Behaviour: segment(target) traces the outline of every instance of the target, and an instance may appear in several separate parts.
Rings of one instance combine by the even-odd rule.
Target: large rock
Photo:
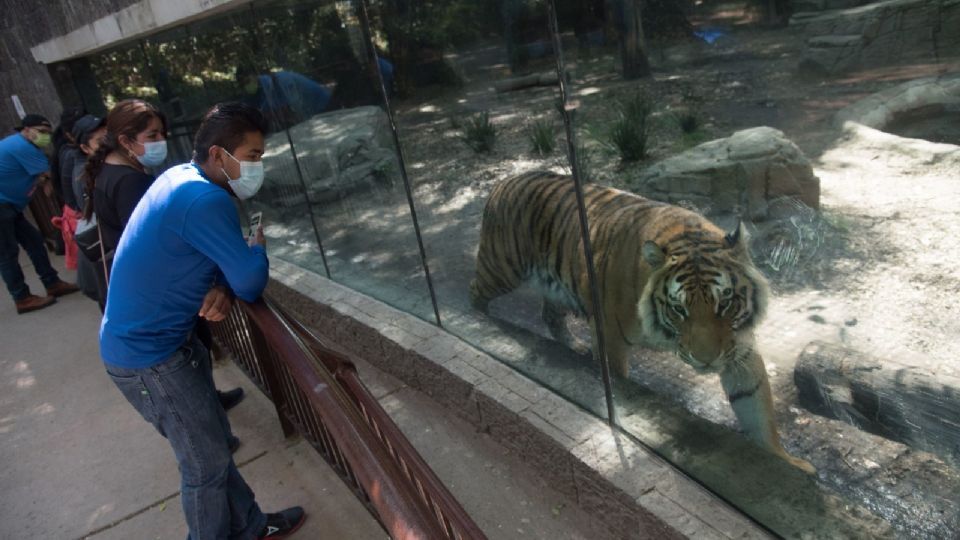
[[[290,128],[288,137],[287,132],[274,133],[267,137],[264,159],[266,180],[262,192],[261,201],[273,207],[289,208],[305,205],[304,185],[311,204],[321,204],[340,200],[352,194],[393,184],[399,172],[388,117],[382,109],[373,105],[319,114]],[[291,151],[291,141],[295,155]]]
[[[858,7],[824,12],[804,12],[795,14],[790,21],[791,26],[802,29],[809,37],[807,50],[800,62],[801,69],[809,73],[837,74],[866,67],[872,67],[919,59],[932,60],[957,55],[960,48],[960,0],[888,0]]]
[[[736,132],[730,137],[707,142],[679,155],[664,160],[648,168],[630,188],[648,197],[673,203],[690,204],[709,215],[724,214],[736,214],[753,220],[786,217],[797,209],[796,200],[813,209],[819,209],[820,184],[809,162],[798,147],[777,130],[769,127],[759,127]]]

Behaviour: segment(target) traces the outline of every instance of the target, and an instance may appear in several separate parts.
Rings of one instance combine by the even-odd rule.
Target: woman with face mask
[[[154,180],[154,176],[148,173],[148,169],[160,167],[166,159],[166,117],[150,103],[136,99],[120,101],[109,113],[106,120],[107,131],[95,152],[89,156],[84,170],[88,197],[84,210],[84,216],[87,220],[95,213],[101,229],[103,247],[106,254],[105,264],[97,265],[100,276],[101,303],[103,307],[106,297],[106,278],[103,267],[109,272],[113,257],[112,253],[118,245],[124,229],[138,203]]]

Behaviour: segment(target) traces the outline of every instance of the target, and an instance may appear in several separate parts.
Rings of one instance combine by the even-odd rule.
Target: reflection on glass
[[[277,254],[309,268],[325,268],[334,279],[427,320],[435,320],[409,206],[402,182],[397,154],[375,69],[369,59],[375,58],[389,85],[392,63],[381,55],[370,55],[357,18],[356,6],[347,2],[271,2],[257,6],[259,44],[265,53],[260,64],[241,61],[236,70],[236,82],[250,100],[267,112],[278,131],[271,138],[270,162],[289,164],[293,174],[283,174],[283,183],[274,183],[257,202],[265,207],[265,217],[277,212],[284,214],[284,225],[266,232],[276,238]],[[322,250],[303,242],[304,231],[313,231],[322,242]]]
[[[927,40],[909,45],[848,35],[844,53],[826,47],[842,38],[824,33],[811,14],[795,14],[788,29],[762,25],[783,17],[784,2],[730,4],[635,1],[579,2],[558,0],[558,19],[576,106],[577,161],[596,185],[584,191],[594,201],[589,214],[608,333],[605,343],[614,374],[618,425],[781,536],[889,537],[896,530],[934,537],[958,534],[957,459],[929,434],[946,432],[933,409],[956,407],[937,378],[954,374],[948,364],[916,360],[904,350],[919,345],[917,325],[891,315],[880,299],[890,300],[913,288],[911,277],[875,267],[884,258],[862,246],[878,238],[858,215],[883,215],[912,197],[902,184],[887,180],[903,157],[901,147],[925,143],[896,141],[876,132],[876,106],[916,108],[923,98],[909,106],[892,96],[931,87],[930,74],[944,87],[939,45]],[[854,33],[881,10],[869,8],[822,14]],[[930,109],[911,111],[927,134],[943,137],[943,130],[930,128]],[[909,8],[897,16],[932,24],[941,16]],[[909,512],[885,495],[889,487],[910,501]],[[926,374],[908,382],[900,363]],[[923,340],[923,352],[950,349],[932,340]],[[892,246],[920,255],[918,250],[890,238]],[[934,179],[938,173],[919,167],[919,177]],[[897,110],[895,129],[911,115]],[[950,516],[927,528],[927,516]],[[854,101],[882,89],[885,97]],[[936,298],[910,294],[922,304]],[[921,215],[937,206],[919,203]],[[833,118],[863,123],[863,129]]]
[[[552,287],[546,279],[557,257],[539,248],[529,217],[542,208],[523,191],[543,178],[568,173],[562,122],[558,110],[557,74],[544,3],[519,1],[484,3],[448,1],[425,3],[386,2],[370,3],[374,42],[394,67],[392,106],[399,129],[418,212],[444,328],[487,351],[517,369],[604,417],[607,409],[599,371],[590,357],[590,335],[582,333],[575,338],[581,354],[573,353],[566,345],[550,338],[562,311],[545,323],[541,315],[542,286]],[[579,224],[575,216],[567,225],[572,235],[557,240],[567,251],[563,273],[567,276],[587,268],[580,247]],[[558,299],[557,308],[577,308]]]
[[[185,160],[201,113],[216,100],[241,99],[256,103],[271,117],[266,185],[249,210],[262,208],[272,253],[431,320],[431,303],[378,72],[383,81],[399,131],[444,327],[603,417],[606,409],[600,368],[588,352],[597,348],[585,315],[600,303],[620,428],[780,535],[868,537],[903,535],[951,539],[960,533],[960,481],[956,416],[960,374],[954,364],[960,331],[951,314],[959,280],[944,255],[960,249],[955,207],[960,188],[951,175],[957,145],[957,41],[944,30],[957,17],[951,2],[903,3],[835,2],[677,2],[662,0],[555,0],[558,34],[551,34],[545,1],[529,0],[369,1],[372,36],[365,35],[354,2],[260,1],[90,58],[104,101],[141,97],[160,105],[172,122],[171,153]],[[590,299],[559,100],[554,38],[561,43],[576,145],[572,156],[583,181],[601,301]],[[785,16],[802,5],[808,10],[864,3],[857,9]]]

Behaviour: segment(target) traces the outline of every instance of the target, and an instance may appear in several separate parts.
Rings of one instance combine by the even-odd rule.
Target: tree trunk
[[[382,22],[383,29],[389,48],[389,56],[394,66],[394,86],[398,96],[410,96],[413,92],[413,65],[411,35],[409,21],[413,16],[406,3],[395,0],[389,0],[383,3]]]
[[[642,23],[642,0],[611,0],[610,4],[613,23],[616,27],[619,41],[623,75],[626,80],[651,76],[651,70],[646,51],[646,46]]]

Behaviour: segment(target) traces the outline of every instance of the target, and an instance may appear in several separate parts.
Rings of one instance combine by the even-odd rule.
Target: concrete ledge
[[[176,24],[182,24],[198,18],[234,8],[250,2],[250,0],[142,0],[136,3],[93,22],[75,29],[67,34],[48,40],[31,48],[31,54],[37,62],[48,64],[88,54],[163,30]]]
[[[341,350],[359,357],[427,395],[516,454],[560,492],[568,496],[618,538],[767,538],[767,533],[641,445],[609,428],[606,423],[441,329],[302,268],[273,259],[268,293]]]

